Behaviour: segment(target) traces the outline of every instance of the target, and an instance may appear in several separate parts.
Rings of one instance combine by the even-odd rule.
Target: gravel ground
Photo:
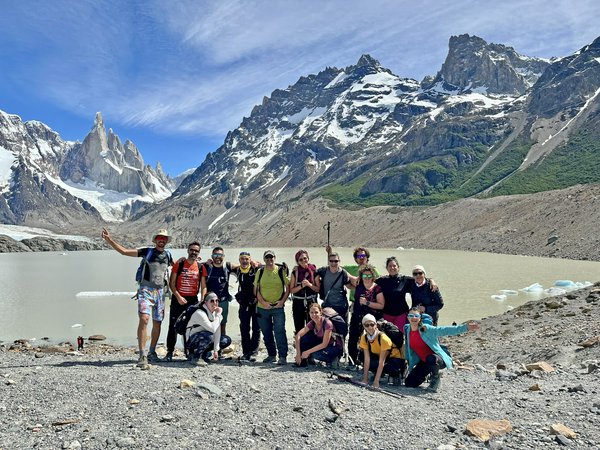
[[[600,448],[600,343],[585,348],[576,344],[600,334],[598,315],[600,291],[596,286],[566,296],[532,302],[497,317],[484,319],[479,332],[446,340],[459,363],[458,371],[443,371],[442,386],[437,394],[420,389],[386,386],[387,394],[341,381],[323,368],[299,368],[257,363],[241,365],[234,359],[203,367],[192,367],[180,357],[178,362],[155,364],[148,371],[136,368],[134,350],[89,344],[84,354],[72,352],[67,344],[32,349],[28,343],[0,345],[0,449],[111,448],[306,448],[311,447],[349,449],[397,448],[418,449],[486,448],[527,449],[554,448]],[[464,434],[466,424],[473,419],[508,420],[513,430],[486,441]],[[577,434],[571,439],[551,434],[550,426],[561,422]],[[555,371],[525,370],[523,365],[541,360],[548,362]]]

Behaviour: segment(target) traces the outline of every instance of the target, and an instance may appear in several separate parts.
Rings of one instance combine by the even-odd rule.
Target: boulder
[[[88,337],[88,340],[91,341],[97,341],[106,340],[106,336],[98,334],[96,335],[92,335]]]
[[[550,433],[553,435],[561,435],[566,437],[570,439],[574,439],[576,437],[576,433],[571,429],[565,425],[561,423],[555,423],[557,424],[552,424],[550,427]]]
[[[179,387],[181,388],[179,389],[184,389],[193,387],[196,383],[194,381],[187,379],[183,379],[180,383]]]
[[[467,423],[465,429],[464,433],[477,438],[484,442],[489,441],[492,436],[500,436],[512,431],[512,425],[508,420],[504,419],[498,421],[483,419],[474,419]]]
[[[598,335],[589,338],[585,340],[578,343],[577,345],[586,348],[592,347],[599,344],[600,342],[600,335]]]

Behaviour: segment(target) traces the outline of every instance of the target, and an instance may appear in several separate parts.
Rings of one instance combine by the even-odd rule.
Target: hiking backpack
[[[188,328],[188,324],[193,314],[199,309],[203,312],[208,315],[205,309],[201,308],[201,304],[199,303],[190,306],[180,314],[175,323],[174,328],[177,333],[184,336]]]
[[[377,320],[377,325],[378,329],[389,337],[392,342],[393,346],[401,350],[404,342],[404,336],[400,329],[394,324],[384,319]]]
[[[331,321],[334,327],[334,334],[341,336],[343,340],[348,334],[348,324],[344,319],[337,311],[329,307],[325,307],[327,308],[323,308],[322,313],[323,316]]]
[[[135,280],[139,285],[143,281],[146,269],[148,262],[152,256],[154,252],[155,248],[149,247],[148,246],[148,250],[145,256],[141,260],[136,272]],[[172,256],[168,250],[164,250],[166,253],[169,265],[172,264]],[[165,284],[168,288],[168,279],[165,280]]]
[[[286,263],[284,262],[280,264],[279,263],[275,263],[278,269],[278,274],[282,284],[285,292],[285,276],[289,276],[289,269]],[[260,267],[257,271],[257,286],[260,286],[260,281],[263,275],[264,271],[264,267]]]

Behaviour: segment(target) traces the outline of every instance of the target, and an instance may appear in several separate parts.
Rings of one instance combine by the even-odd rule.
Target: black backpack
[[[377,325],[378,329],[389,337],[394,347],[401,349],[403,345],[404,341],[404,335],[396,325],[384,319],[377,320]]]
[[[341,336],[343,340],[348,334],[348,324],[340,314],[332,308],[328,307],[322,309],[322,315],[331,321],[334,327],[334,334]]]
[[[181,335],[185,335],[185,334],[188,329],[188,324],[192,316],[197,310],[201,310],[203,312],[208,316],[208,314],[204,308],[202,308],[200,303],[198,303],[190,306],[180,314],[175,323],[174,328],[177,333]],[[194,328],[195,326],[190,327]]]

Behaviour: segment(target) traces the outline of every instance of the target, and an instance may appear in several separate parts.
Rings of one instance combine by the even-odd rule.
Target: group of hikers
[[[235,299],[239,306],[239,322],[242,352],[239,362],[256,362],[261,333],[267,353],[262,363],[288,364],[288,340],[286,332],[285,303],[291,297],[294,326],[295,366],[303,367],[320,363],[336,368],[346,351],[348,365],[363,369],[363,382],[379,389],[383,374],[387,375],[392,384],[418,388],[429,377],[429,389],[436,392],[440,384],[439,369],[453,367],[449,350],[438,341],[441,336],[454,335],[477,329],[477,323],[437,327],[439,312],[444,305],[439,288],[420,265],[413,267],[412,276],[402,275],[396,257],[386,259],[387,276],[379,276],[374,266],[369,263],[370,253],[366,247],[356,247],[352,253],[356,264],[342,267],[339,254],[327,245],[328,266],[318,268],[311,262],[307,250],[298,250],[295,255],[295,265],[291,271],[285,263],[277,264],[274,250],[265,250],[261,262],[253,260],[249,252],[241,251],[237,263],[226,262],[224,249],[219,246],[213,248],[209,259],[202,264],[199,259],[201,244],[195,240],[187,246],[187,256],[174,261],[166,247],[171,238],[167,230],[161,228],[153,237],[154,247],[126,248],[114,240],[107,229],[102,229],[102,237],[110,246],[123,255],[142,258],[136,276],[139,286],[136,295],[139,320],[137,330],[139,352],[138,367],[149,368],[149,362],[160,362],[156,349],[165,313],[165,299],[167,291],[171,293],[165,362],[172,362],[179,333],[183,336],[186,357],[194,365],[203,366],[223,358],[223,349],[231,345],[231,339],[226,332],[230,302]],[[238,290],[233,297],[229,292],[229,279],[232,274],[238,279]],[[150,351],[146,352],[147,326],[151,318]],[[407,293],[412,298],[412,306],[408,306]]]

